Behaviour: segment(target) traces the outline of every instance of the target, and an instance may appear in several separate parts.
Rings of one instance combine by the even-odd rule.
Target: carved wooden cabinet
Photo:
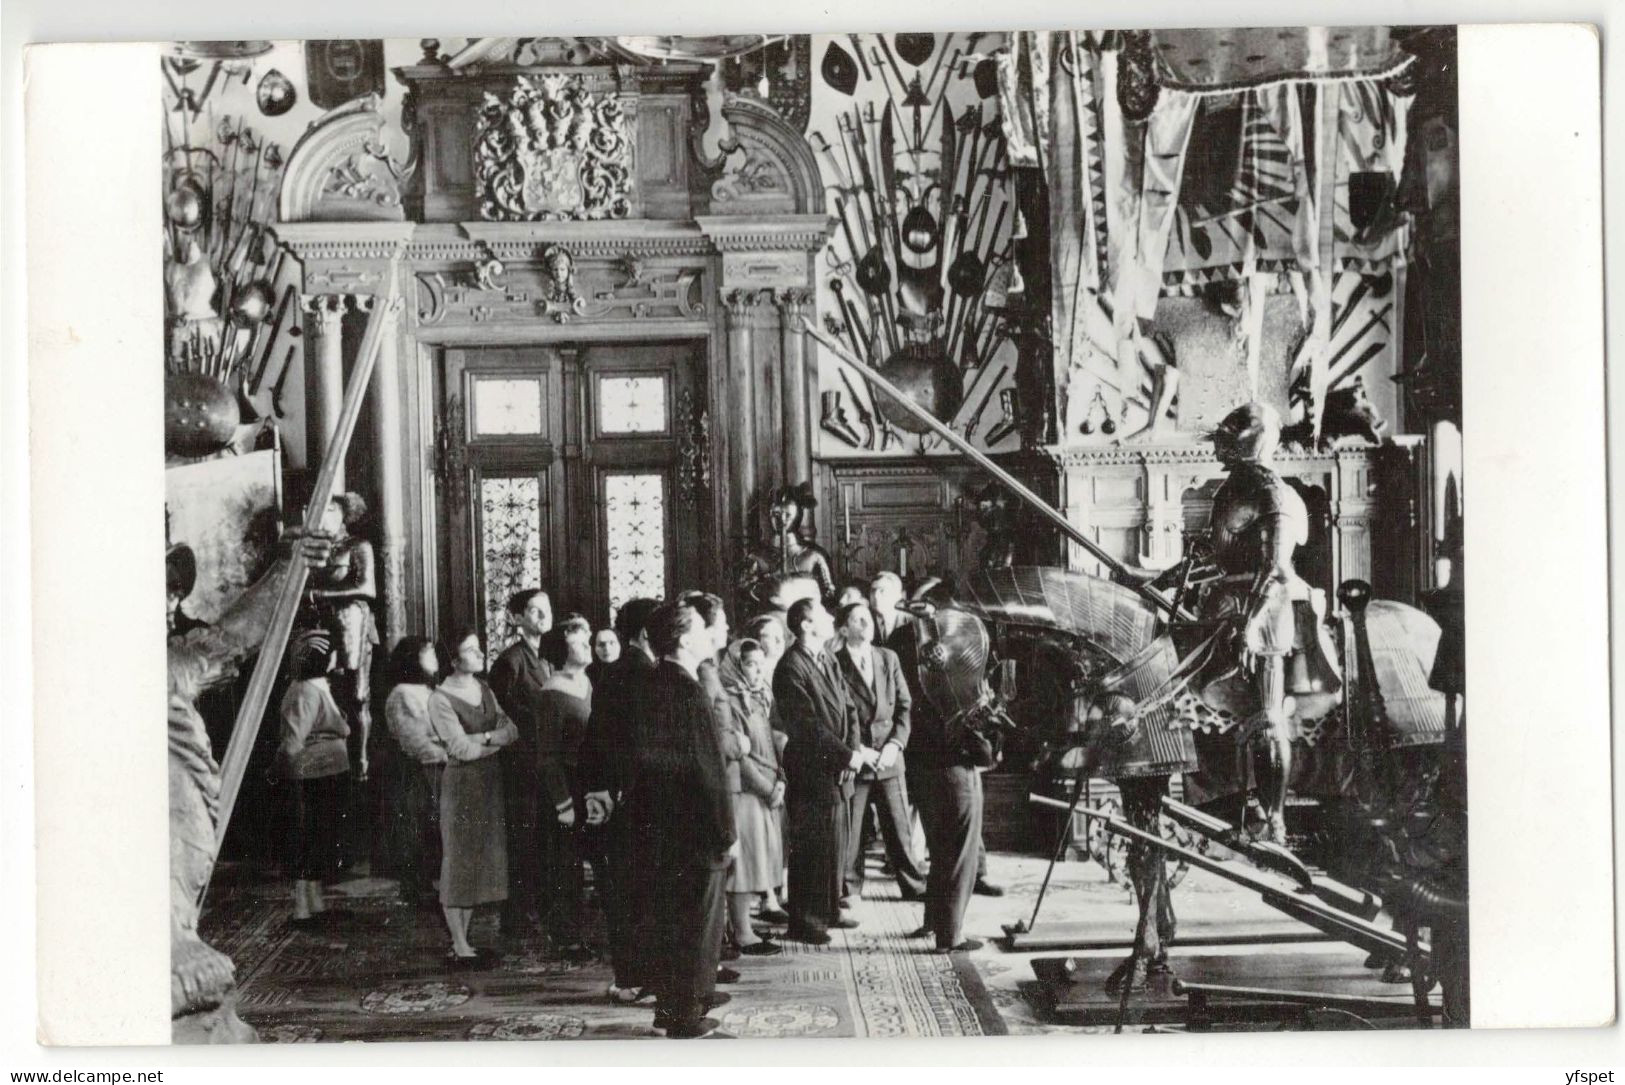
[[[918,457],[907,460],[849,459],[818,462],[818,541],[830,552],[839,584],[866,583],[875,573],[887,569],[900,573],[911,586],[933,575],[952,583],[977,566],[988,537],[977,518],[973,503],[975,495],[990,479],[984,472],[956,457]],[[1041,455],[1017,454],[1000,458],[1000,464],[1038,492],[1053,498],[1055,487],[1054,465]],[[1054,563],[1061,558],[1050,532],[1024,531],[1016,559],[1025,563]]]

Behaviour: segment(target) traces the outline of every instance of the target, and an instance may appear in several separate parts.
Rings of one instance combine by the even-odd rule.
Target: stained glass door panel
[[[478,541],[483,627],[488,650],[494,653],[518,636],[506,608],[507,599],[517,591],[543,584],[543,552],[545,548],[544,490],[540,479],[533,475],[526,477],[481,477],[478,501],[479,536]]]
[[[627,600],[638,597],[664,598],[667,594],[668,514],[666,472],[615,472],[602,474],[602,500],[609,613],[613,616]]]

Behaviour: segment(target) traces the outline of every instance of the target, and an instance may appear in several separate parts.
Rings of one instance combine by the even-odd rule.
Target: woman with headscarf
[[[751,907],[756,897],[776,891],[784,868],[781,830],[777,811],[784,805],[785,779],[771,723],[772,696],[764,675],[765,655],[759,642],[746,638],[731,644],[718,670],[727,710],[723,728],[741,737],[739,755],[733,758],[734,770],[729,773],[739,850],[727,881],[729,920],[741,955],[770,956],[782,952],[779,946],[757,935],[751,923]]]
[[[321,630],[302,631],[290,645],[288,655],[291,680],[279,706],[282,723],[277,756],[279,775],[294,782],[294,925],[311,926],[326,909],[322,896],[322,881],[335,871],[337,857],[336,836],[343,813],[344,788],[350,765],[346,745],[350,729],[331,692],[328,677],[332,660],[331,641]]]

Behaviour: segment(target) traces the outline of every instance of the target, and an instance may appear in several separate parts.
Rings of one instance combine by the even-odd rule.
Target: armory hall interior
[[[1433,1028],[1468,1024],[1459,257],[1454,30],[1444,26],[178,43],[163,51],[164,342],[175,1036],[178,1042],[972,1035],[1215,1029]]]

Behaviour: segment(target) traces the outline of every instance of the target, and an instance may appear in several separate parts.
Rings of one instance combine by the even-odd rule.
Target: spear
[[[296,558],[289,566],[279,590],[272,617],[222,761],[214,857],[218,857],[271,692],[308,578],[309,566]],[[403,246],[397,250],[386,279],[388,293],[375,302],[340,409],[339,417],[315,480],[303,527],[307,534],[317,533],[351,440],[383,335],[387,316],[399,307],[396,271]]]
[[[924,408],[909,395],[875,369],[857,358],[841,344],[808,319],[802,317],[803,330],[837,358],[849,365],[876,387],[890,396],[897,406],[911,414],[930,431],[967,456],[1053,524],[1094,558],[1120,576],[1119,580],[1161,611],[1181,621],[1194,621],[1194,616],[1183,610],[1177,610],[1166,597],[1134,577],[1124,562],[1112,555],[1024,484]]]

